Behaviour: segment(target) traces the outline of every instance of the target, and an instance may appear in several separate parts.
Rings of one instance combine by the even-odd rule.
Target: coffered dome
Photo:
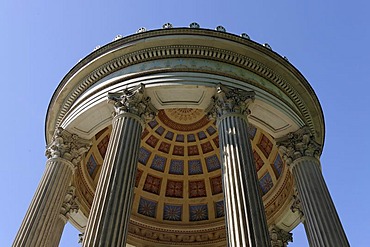
[[[203,110],[188,108],[173,108],[159,111],[157,116],[154,120],[147,123],[141,137],[141,144],[139,152],[132,216],[129,231],[130,240],[136,243],[155,240],[160,244],[165,244],[173,241],[184,244],[184,237],[195,238],[202,237],[198,234],[204,233],[201,241],[196,241],[203,244],[224,244],[225,239],[224,206],[222,189],[221,166],[219,147],[219,140],[216,123],[206,117]],[[292,181],[279,153],[274,140],[269,134],[257,127],[250,125],[248,134],[252,144],[260,191],[265,204],[268,220],[273,221],[278,215],[279,211],[288,198]],[[83,166],[79,171],[79,175],[87,186],[79,191],[84,202],[86,213],[90,210],[92,202],[92,196],[95,190],[103,161],[108,146],[111,130],[110,126],[105,128],[95,135],[93,146],[87,155]],[[189,240],[189,245],[194,246],[194,242]]]

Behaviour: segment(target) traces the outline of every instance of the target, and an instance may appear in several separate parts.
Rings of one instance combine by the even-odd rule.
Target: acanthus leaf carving
[[[290,208],[293,213],[298,213],[300,218],[303,223],[305,220],[304,214],[301,201],[298,194],[297,190],[296,189],[292,197],[292,203]]]
[[[230,114],[234,113],[239,114],[246,115],[250,114],[250,110],[248,108],[250,104],[254,101],[255,95],[255,91],[247,91],[236,88],[230,88],[225,86],[219,83],[216,88],[216,94],[212,98],[212,102],[210,107],[208,110],[208,117],[215,119],[221,117],[226,114]]]
[[[284,160],[288,166],[295,160],[302,157],[307,156],[314,157],[318,158],[321,152],[321,146],[316,142],[314,140],[308,128],[302,128],[293,133],[289,133],[288,135],[277,140],[277,144]]]
[[[65,196],[64,203],[63,201],[62,207],[60,213],[64,216],[68,218],[68,215],[73,212],[77,213],[79,209],[79,207],[77,203],[77,199],[75,193],[75,187],[73,186],[69,186],[68,189],[67,193]]]
[[[114,105],[115,115],[126,113],[130,113],[139,116],[144,122],[151,121],[155,117],[156,113],[156,109],[152,106],[150,97],[146,96],[145,91],[145,85],[141,84],[131,89],[126,89],[122,92],[112,93],[108,93],[108,102],[113,103]]]
[[[51,143],[47,146],[45,154],[48,159],[53,158],[62,158],[68,160],[76,166],[81,160],[83,156],[89,149],[91,145],[91,141],[80,138],[78,135],[69,133],[68,131],[63,129],[62,127],[58,127],[55,131]]]
[[[285,247],[287,246],[289,242],[293,242],[293,240],[292,233],[287,232],[281,229],[274,225],[273,226],[269,228],[271,229],[269,230],[271,241],[271,246],[274,247]]]

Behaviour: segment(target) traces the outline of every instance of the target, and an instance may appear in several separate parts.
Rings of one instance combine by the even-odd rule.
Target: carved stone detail
[[[232,52],[228,50],[212,48],[208,46],[174,45],[160,46],[129,53],[112,60],[102,65],[78,83],[75,88],[71,93],[67,101],[58,108],[58,112],[59,116],[55,123],[56,126],[60,124],[66,113],[71,109],[73,102],[89,87],[109,74],[131,65],[143,62],[176,57],[180,54],[185,53],[181,56],[192,58],[208,58],[227,63],[234,64],[239,67],[249,70],[261,75],[269,80],[278,87],[284,90],[285,93],[290,96],[308,121],[311,132],[315,129],[312,123],[312,117],[309,112],[298,93],[283,76],[277,73],[272,69],[261,63],[247,56]],[[132,42],[136,41],[138,37],[143,38],[152,36],[153,32],[148,32],[142,36],[137,36],[133,35],[125,38],[126,42]],[[190,33],[199,30],[190,28],[181,30],[181,32]],[[228,38],[238,41],[238,36]],[[166,53],[167,49],[174,52]],[[108,47],[112,44],[108,44],[106,49],[111,49]],[[274,95],[283,101],[278,95]],[[85,65],[82,62],[79,66]],[[65,80],[69,79],[66,76]],[[200,69],[198,71],[204,71]]]
[[[293,178],[291,175],[291,173],[287,173],[287,174],[281,186],[276,193],[265,205],[266,218],[269,220],[274,216],[274,213],[280,210],[286,202],[287,200],[291,199],[292,194],[294,193],[292,188],[293,184]]]
[[[79,233],[78,236],[78,243],[82,244],[83,242],[84,237],[85,233],[83,232],[81,233]]]
[[[72,162],[76,167],[82,158],[82,157],[89,149],[91,145],[90,141],[82,139],[75,134],[72,134],[60,127],[55,130],[51,143],[47,147],[45,155],[48,159],[53,158],[62,158]]]
[[[190,24],[189,27],[192,28],[200,28],[200,25],[198,23],[194,22]]]
[[[170,245],[174,243],[177,243],[181,245],[192,246],[195,244],[205,244],[225,242],[226,238],[226,232],[224,227],[220,227],[207,230],[191,231],[185,231],[181,232],[162,229],[154,228],[148,227],[150,226],[143,225],[138,222],[131,221],[128,229],[128,233],[131,237],[150,241],[154,241],[158,242],[162,244],[166,244]]]
[[[270,229],[271,246],[274,247],[286,247],[288,244],[288,242],[293,242],[293,240],[292,233],[287,232],[279,228],[274,225]]]
[[[302,222],[304,222],[304,215],[302,206],[301,201],[299,197],[297,192],[295,192],[295,193],[292,197],[292,204],[290,208],[293,213],[298,212],[299,215]]]
[[[138,116],[144,121],[151,121],[154,117],[156,113],[155,109],[150,102],[150,97],[145,95],[145,88],[143,84],[141,84],[136,87],[129,89],[124,90],[123,92],[113,93],[108,93],[108,102],[113,103],[115,108],[115,115],[123,114],[126,113],[130,113]]]
[[[248,107],[253,100],[254,102],[255,92],[251,91],[245,91],[240,89],[234,88],[229,88],[219,83],[216,88],[217,92],[216,92],[215,96],[212,97],[212,101],[210,109],[208,111],[208,116],[211,118],[220,118],[226,114],[230,114],[234,113],[238,114],[247,115],[250,113]]]
[[[167,23],[163,24],[162,28],[164,29],[168,29],[173,28],[173,25],[170,23]]]
[[[147,32],[146,31],[148,30],[144,27],[139,28],[136,32],[137,33]]]
[[[65,197],[60,213],[67,218],[71,212],[77,212],[79,208],[79,207],[76,201],[77,201],[77,199],[75,193],[76,188],[74,186],[70,186]]]
[[[281,153],[283,158],[288,166],[295,160],[302,157],[307,156],[314,157],[318,158],[321,152],[321,146],[313,140],[313,136],[310,133],[309,128],[302,128],[297,131],[293,133],[289,133],[286,137],[281,138],[277,140],[277,144]]]
[[[226,29],[222,26],[218,26],[214,29],[217,31],[224,32],[226,32]]]

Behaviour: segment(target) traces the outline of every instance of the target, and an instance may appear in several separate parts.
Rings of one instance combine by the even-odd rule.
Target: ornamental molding
[[[274,225],[271,228],[270,226],[269,232],[271,240],[271,247],[287,247],[288,243],[293,241],[292,233],[287,232],[281,229]]]
[[[305,222],[305,219],[302,204],[297,191],[295,189],[294,195],[293,193],[292,198],[291,206],[290,208],[293,213],[295,213],[297,212],[300,218],[301,222]]]
[[[76,193],[79,200],[76,202],[80,205],[80,210],[83,212],[86,217],[88,217],[92,204],[95,192],[95,188],[91,188],[91,183],[87,182],[86,180],[87,176],[83,174],[83,166],[79,166],[74,179],[77,189]]]
[[[288,203],[288,200],[293,193],[292,184],[293,186],[293,179],[290,172],[287,172],[284,178],[284,180],[282,184],[278,190],[274,195],[272,199],[267,202],[264,206],[265,206],[266,217],[268,221],[269,222],[273,221],[273,217],[277,215],[280,209],[287,203]]]
[[[156,243],[167,245],[185,245],[190,246],[206,244],[214,244],[226,241],[226,231],[224,225],[217,227],[211,227],[200,229],[196,227],[192,230],[169,229],[154,227],[137,222],[131,219],[128,230],[128,235],[135,239],[139,239]]]
[[[45,154],[48,159],[57,158],[61,158],[67,160],[73,164],[76,169],[78,164],[81,160],[83,156],[89,149],[91,145],[91,141],[80,138],[77,134],[72,134],[60,127],[58,127],[55,131],[50,144],[47,146]]]
[[[185,108],[181,108],[183,109],[172,109],[162,110],[158,111],[158,115],[157,113],[158,118],[161,122],[166,124],[166,126],[176,131],[195,131],[200,129],[205,126],[210,122],[208,118],[204,116],[204,112],[197,109],[193,110]],[[193,122],[187,118],[187,114],[181,114],[181,111],[190,111],[191,114],[199,115],[203,115],[203,117]],[[175,121],[171,118],[176,118],[177,121]],[[181,121],[186,122],[190,122],[188,123],[181,123]],[[189,117],[191,116],[189,113]],[[198,117],[197,115],[196,118]]]
[[[321,146],[316,142],[315,142],[313,137],[308,128],[306,127],[300,129],[293,133],[289,133],[288,135],[277,140],[277,144],[281,153],[283,158],[288,166],[292,169],[294,166],[294,162],[300,158],[305,157],[313,157],[319,159],[321,152]]]
[[[254,100],[255,96],[255,92],[251,91],[247,91],[235,88],[230,88],[219,84],[216,88],[216,94],[212,98],[212,102],[210,108],[207,113],[209,118],[217,119],[218,121],[224,117],[231,115],[241,115],[245,116],[251,113],[248,107]]]
[[[78,236],[78,243],[82,244],[84,239],[85,232],[81,232],[83,233],[79,233]]]
[[[69,218],[69,214],[73,212],[76,213],[78,212],[79,208],[78,204],[77,203],[77,199],[75,193],[76,188],[73,186],[69,186],[64,200],[62,206],[60,213],[67,218]]]
[[[171,46],[161,46],[144,49],[123,55],[123,56],[113,59],[94,70],[76,84],[73,89],[61,104],[62,105],[57,115],[55,126],[60,125],[67,113],[71,108],[76,99],[92,85],[112,73],[119,70],[139,63],[161,59],[174,58],[197,58],[214,60],[238,66],[248,70],[268,80],[289,96],[300,110],[299,115],[303,114],[303,119],[312,131],[314,131],[313,120],[308,110],[305,106],[302,99],[299,94],[282,76],[263,64],[253,59],[237,53],[222,49],[204,46],[180,45],[173,45]],[[64,85],[71,77],[70,73],[59,86]],[[126,39],[121,39],[121,41]],[[71,71],[78,72],[73,70]]]
[[[128,113],[140,117],[144,123],[153,120],[156,114],[156,109],[152,106],[150,97],[145,95],[145,85],[141,84],[133,88],[126,89],[122,92],[112,93],[108,93],[108,101],[114,105],[114,111],[115,109],[114,115],[117,116]]]

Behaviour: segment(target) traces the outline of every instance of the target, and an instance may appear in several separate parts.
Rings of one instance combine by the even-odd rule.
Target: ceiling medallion
[[[209,122],[208,118],[205,115],[203,110],[190,108],[178,108],[176,109],[170,109],[160,110],[158,113],[158,117],[164,125],[178,131],[192,131],[197,130],[207,125]]]

